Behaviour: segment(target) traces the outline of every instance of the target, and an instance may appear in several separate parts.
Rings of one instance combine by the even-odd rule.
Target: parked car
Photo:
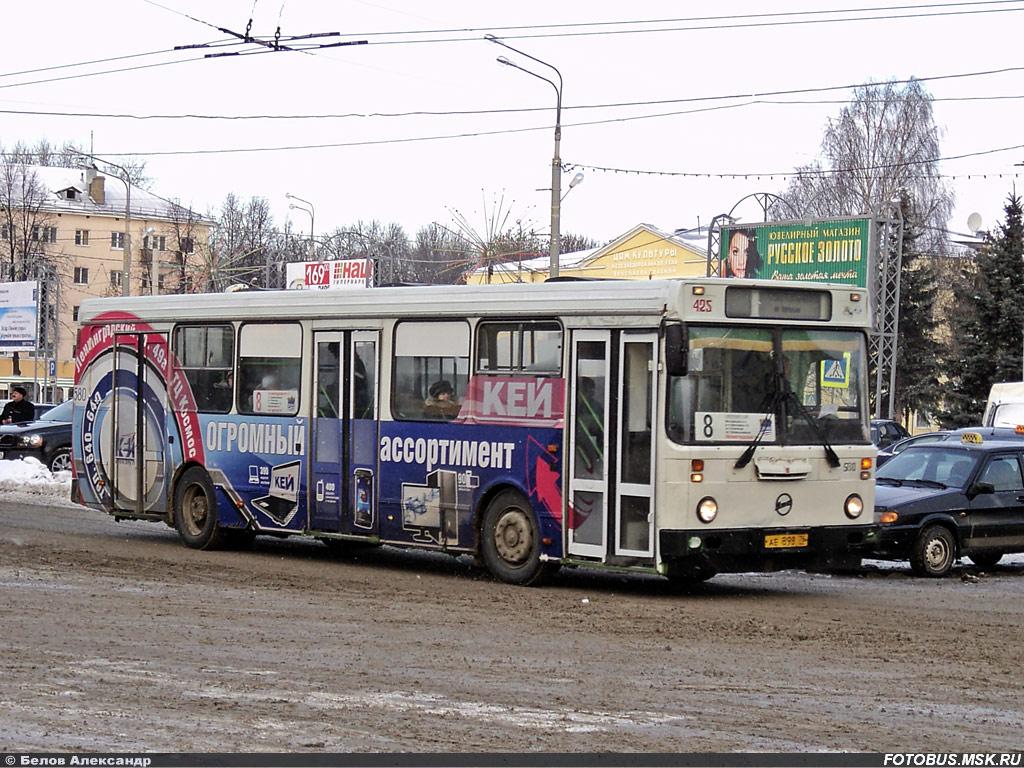
[[[38,419],[44,414],[55,407],[55,404],[45,403],[34,403],[35,414],[35,418]],[[0,399],[0,411],[11,400],[9,399]]]
[[[871,440],[877,448],[884,448],[900,440],[910,437],[909,433],[904,427],[894,420],[886,419],[872,419],[870,422],[870,428]]]
[[[997,439],[988,441],[978,432],[963,432],[958,438],[907,447],[877,471],[875,518],[878,530],[870,557],[899,560],[909,559],[913,572],[921,576],[938,577],[948,574],[958,557],[967,555],[978,567],[993,567],[1005,554],[1024,551],[1024,440]]]
[[[942,441],[948,439],[951,434],[949,430],[942,430],[940,431],[925,433],[908,437],[891,444],[886,448],[879,450],[876,461],[876,466],[880,467],[885,464],[892,458],[913,445],[918,445]]]
[[[1024,424],[1013,428],[1005,427],[968,427],[951,430],[942,430],[911,436],[891,445],[887,448],[880,450],[877,457],[876,466],[882,466],[894,456],[913,445],[950,440],[960,440],[962,435],[966,433],[973,433],[980,434],[984,440],[1003,439],[1024,439]]]
[[[29,456],[36,458],[54,472],[71,469],[72,401],[68,400],[57,406],[49,406],[44,414],[34,421],[0,426],[0,459],[19,459]]]

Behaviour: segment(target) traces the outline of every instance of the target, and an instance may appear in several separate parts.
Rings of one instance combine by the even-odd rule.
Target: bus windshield
[[[829,331],[798,328],[756,328],[720,326],[689,326],[688,374],[669,378],[668,435],[676,443],[747,443],[756,439],[763,444],[780,443],[794,445],[829,443],[863,443],[868,441],[867,409],[865,401],[866,351],[863,333],[852,331]]]

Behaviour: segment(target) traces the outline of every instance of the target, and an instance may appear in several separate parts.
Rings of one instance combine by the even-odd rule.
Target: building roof
[[[45,205],[46,211],[117,217],[125,217],[126,185],[120,178],[95,170],[96,175],[104,178],[104,202],[100,205],[89,196],[89,184],[87,174],[94,171],[84,169],[30,165],[25,167],[35,173],[48,194]],[[179,219],[186,217],[188,209],[134,185],[130,187],[131,204],[130,209],[132,218],[168,220]],[[206,224],[214,223],[210,218],[193,211],[190,218]],[[67,199],[65,192],[73,188],[77,193],[73,199]],[[173,216],[176,209],[182,212],[178,217]]]
[[[666,233],[649,224],[640,223],[608,243],[593,249],[559,254],[559,266],[560,270],[582,269],[606,254],[615,253],[619,247],[641,232],[649,233],[659,239],[678,246],[686,251],[691,252],[695,259],[704,260],[706,250],[694,243],[692,238],[686,238],[677,234]],[[547,273],[550,266],[549,254],[521,261],[481,266],[474,270],[474,274],[487,274],[489,267],[497,272],[503,268],[542,273]]]

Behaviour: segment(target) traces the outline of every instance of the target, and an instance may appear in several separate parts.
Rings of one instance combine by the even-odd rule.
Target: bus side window
[[[234,330],[231,325],[177,326],[174,331],[174,358],[178,367],[184,374],[192,390],[197,412],[227,413],[231,410],[232,363],[234,356]]]
[[[392,412],[397,419],[433,421],[448,421],[459,415],[455,403],[461,403],[465,396],[469,371],[470,329],[467,322],[402,321],[396,327],[393,363]],[[433,407],[431,387],[438,392],[443,382],[451,389],[448,402],[454,405],[445,408]]]
[[[299,392],[301,377],[301,363],[302,337],[301,326],[296,323],[266,324],[249,323],[242,326],[239,338],[237,405],[238,413],[284,416],[295,416],[299,410]]]

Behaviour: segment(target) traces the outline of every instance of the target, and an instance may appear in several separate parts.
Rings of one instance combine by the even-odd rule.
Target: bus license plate
[[[795,548],[806,547],[808,544],[808,533],[796,533],[794,534],[776,534],[766,535],[764,545],[766,549],[783,548]]]

